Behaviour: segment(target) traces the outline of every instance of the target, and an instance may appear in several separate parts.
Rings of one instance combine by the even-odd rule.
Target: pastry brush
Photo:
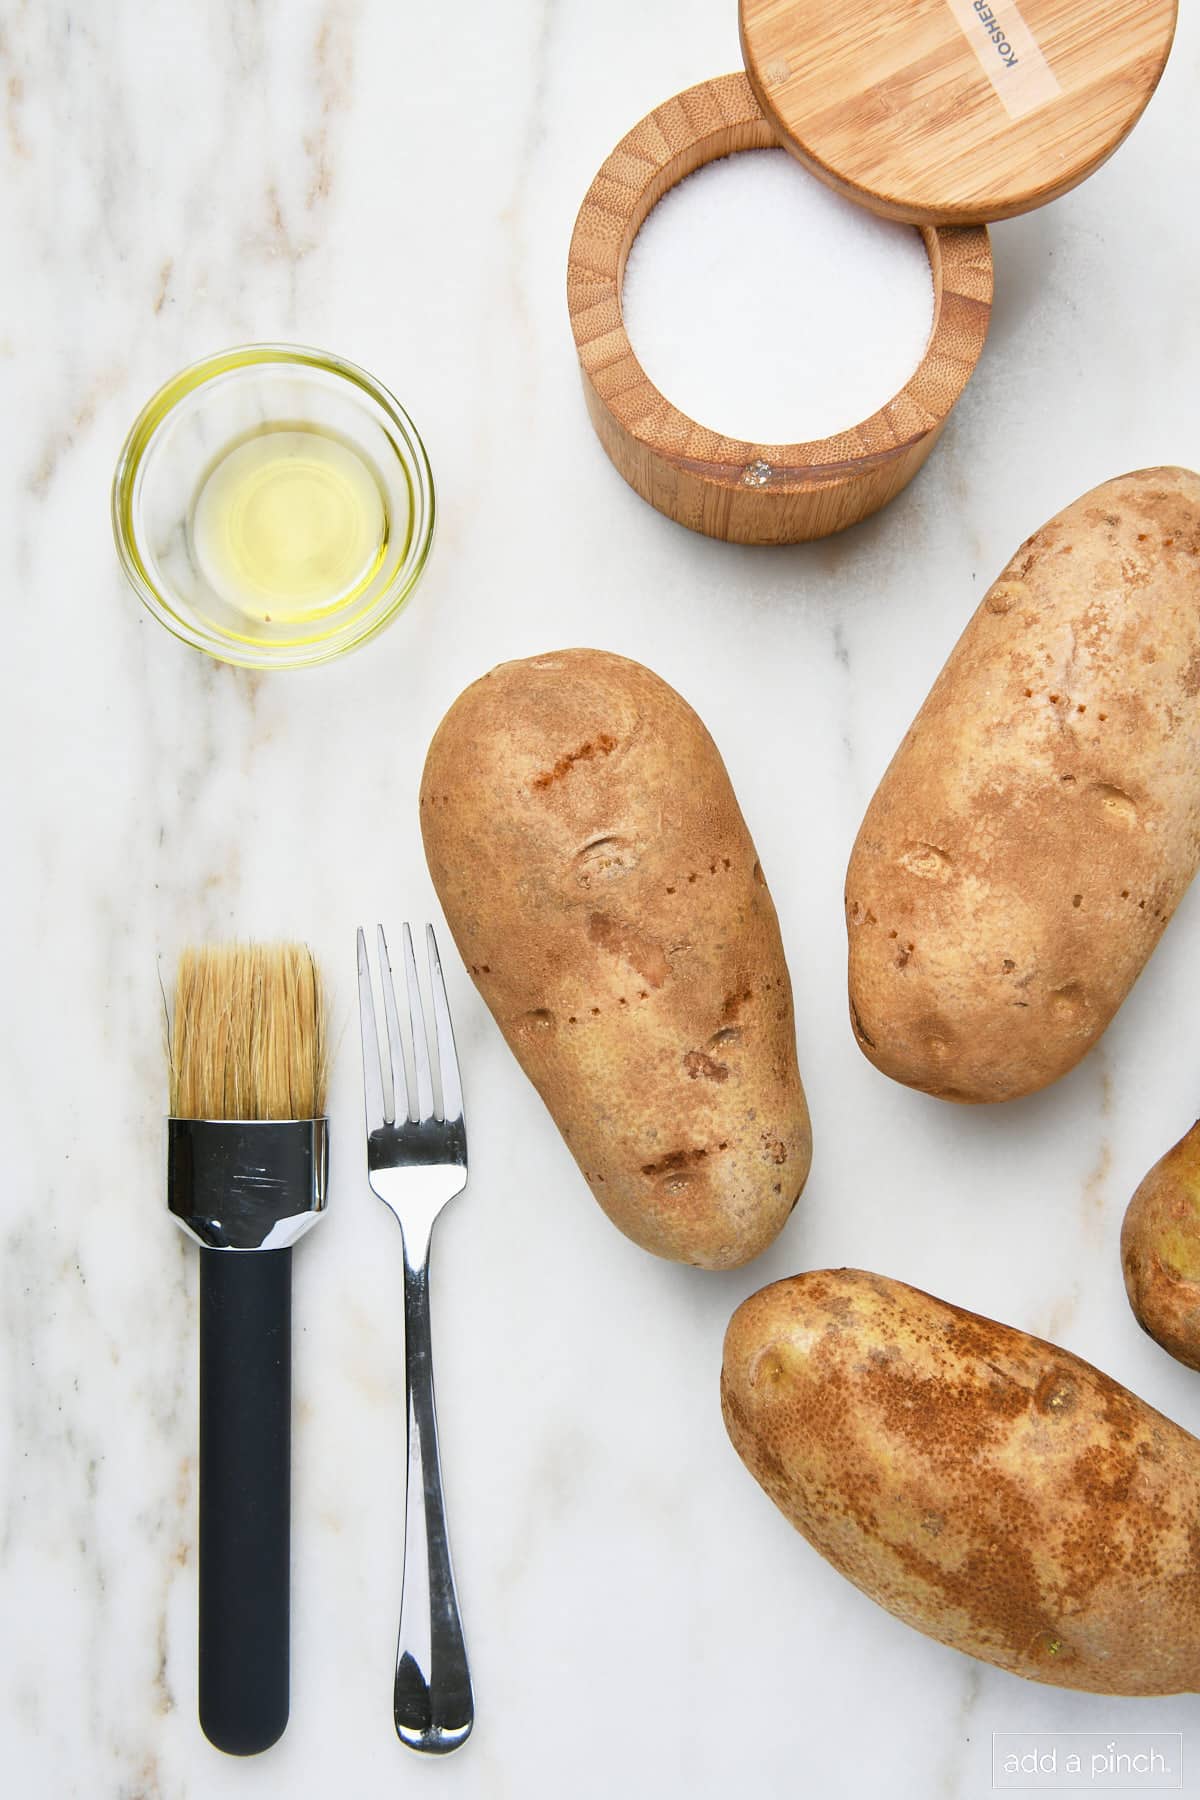
[[[179,965],[169,1038],[171,1115],[167,1123],[167,1205],[178,1223],[200,1246],[199,1517],[199,1717],[205,1735],[220,1750],[245,1756],[267,1749],[284,1732],[289,1712],[291,1313],[291,1246],[318,1218],[325,1205],[327,1160],[325,1008],[318,969],[303,945],[222,945],[185,951]]]

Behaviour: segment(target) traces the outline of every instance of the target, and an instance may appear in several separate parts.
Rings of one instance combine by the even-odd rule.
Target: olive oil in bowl
[[[385,498],[378,475],[352,446],[325,432],[299,424],[277,424],[224,450],[198,492],[191,518],[191,535],[196,563],[216,596],[249,621],[267,624],[312,622],[341,611],[367,590],[386,558],[391,529]]]
[[[113,481],[114,536],[127,577],[150,610],[177,636],[220,659],[258,668],[293,667],[329,659],[375,634],[404,604],[422,572],[431,544],[435,512],[432,477],[422,443],[404,408],[363,370],[322,352],[267,345],[226,352],[181,372],[148,402],[129,433]]]

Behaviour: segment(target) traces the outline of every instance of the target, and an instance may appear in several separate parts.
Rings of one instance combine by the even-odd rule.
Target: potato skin
[[[803,1189],[811,1157],[809,1117],[797,1065],[791,989],[775,911],[720,754],[697,715],[666,683],[637,663],[596,650],[573,649],[502,665],[464,691],[441,723],[429,750],[421,790],[422,831],[431,875],[459,951],[518,1060],[544,1100],[602,1208],[627,1237],[660,1256],[713,1269],[742,1265],[773,1241]]]
[[[859,1046],[884,1074],[941,1098],[966,1102],[1001,1101],[1034,1092],[1069,1071],[1097,1041],[1132,986],[1192,877],[1200,854],[1200,475],[1161,467],[1117,478],[1084,495],[1023,544],[968,624],[869,804],[850,859],[846,887],[851,1019]]]
[[[726,1334],[721,1390],[725,1423],[736,1450],[768,1495],[819,1552],[873,1600],[930,1637],[1031,1680],[1088,1691],[1140,1695],[1195,1691],[1200,1684],[1200,1442],[1095,1368],[1060,1348],[884,1277],[847,1269],[807,1273],[763,1288],[736,1311]]]
[[[1200,1121],[1149,1171],[1129,1203],[1121,1231],[1121,1256],[1126,1288],[1133,1312],[1142,1328],[1176,1359],[1194,1369],[1200,1369]]]

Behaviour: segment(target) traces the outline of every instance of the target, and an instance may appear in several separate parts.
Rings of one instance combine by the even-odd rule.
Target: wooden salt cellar
[[[1033,209],[1081,182],[1120,145],[1148,103],[1168,58],[1178,0],[838,0],[741,0],[742,47],[748,72],[710,80],[673,97],[638,123],[608,157],[584,198],[569,247],[568,304],[589,414],[607,454],[627,482],[656,508],[689,528],[736,543],[778,544],[820,538],[859,522],[897,496],[925,462],[983,351],[992,297],[992,262],[986,222]],[[725,437],[679,411],[650,381],[630,345],[622,317],[621,288],[629,248],[650,210],[672,186],[703,165],[733,152],[782,144],[830,186],[874,211],[919,227],[929,256],[934,286],[934,323],[924,357],[906,386],[873,416],[832,437],[808,443],[762,444]]]
[[[664,193],[696,168],[732,152],[778,145],[744,74],[733,74],[700,84],[668,101],[636,125],[605,162],[583,202],[571,241],[568,268],[568,303],[588,410],[606,452],[629,484],[661,512],[706,535],[743,543],[788,543],[823,537],[864,519],[892,499],[922,466],[974,368],[986,337],[992,290],[992,264],[987,229],[923,230],[935,288],[934,327],[923,360],[902,391],[867,420],[835,436],[809,443],[763,444],[725,437],[683,414],[649,380],[629,343],[621,313],[621,286],[628,251],[644,219]]]

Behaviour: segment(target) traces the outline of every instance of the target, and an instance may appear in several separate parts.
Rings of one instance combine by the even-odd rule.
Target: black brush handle
[[[291,1248],[268,1251],[202,1250],[200,1264],[199,1605],[199,1718],[206,1736],[219,1750],[242,1756],[264,1751],[283,1734],[289,1714],[289,1661],[291,1358]]]

